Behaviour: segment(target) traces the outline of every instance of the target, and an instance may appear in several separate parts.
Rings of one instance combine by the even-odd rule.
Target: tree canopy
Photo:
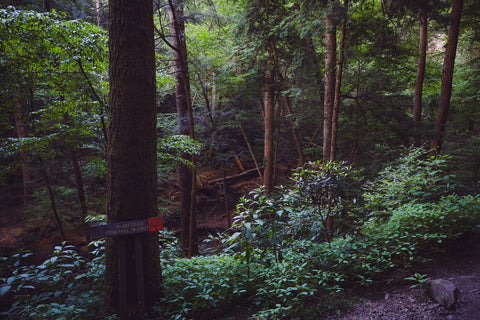
[[[272,1],[268,0],[142,1],[149,13],[118,19],[104,1],[4,1],[0,6],[0,201],[6,206],[21,203],[37,228],[32,238],[54,233],[65,241],[72,230],[88,227],[86,221],[103,221],[108,207],[109,223],[154,216],[159,211],[175,232],[162,234],[160,259],[164,273],[163,316],[194,318],[210,310],[226,310],[228,305],[245,299],[261,307],[259,319],[279,313],[288,318],[309,298],[321,292],[343,292],[344,284],[365,285],[397,266],[406,266],[420,259],[427,249],[471,231],[479,211],[480,141],[479,115],[480,3],[472,0],[372,0]],[[206,252],[196,236],[196,215],[209,222],[213,198],[231,227],[210,239],[221,253],[189,259],[180,258]],[[103,252],[89,265],[63,245],[57,258],[78,261],[79,269],[99,272],[81,276],[74,289],[78,295],[90,281],[99,295]],[[0,294],[13,303],[32,285],[19,278],[0,276]],[[114,313],[119,299],[115,285],[116,241],[108,251],[109,309]],[[157,257],[156,237],[142,240],[149,249],[149,261]],[[61,266],[52,262],[41,267],[47,279]],[[157,298],[160,277],[149,275]],[[130,57],[118,65],[119,52],[131,52]],[[38,279],[32,281],[50,296],[49,288]],[[26,306],[13,311],[29,319]],[[112,189],[123,187],[123,191],[112,196]],[[160,273],[156,263],[148,271]],[[81,303],[99,304],[84,297]],[[144,44],[148,53],[136,53]],[[27,274],[39,272],[35,269],[22,270]],[[183,250],[177,251],[177,236]],[[129,206],[118,209],[126,200]]]

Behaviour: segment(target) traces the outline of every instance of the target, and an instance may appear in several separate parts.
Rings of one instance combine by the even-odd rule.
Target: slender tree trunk
[[[82,74],[87,84],[91,91],[91,93],[95,98],[101,107],[100,119],[104,141],[105,147],[108,143],[107,132],[107,127],[105,119],[105,114],[107,107],[104,99],[101,98],[97,93],[88,75],[85,71],[81,60],[77,60],[77,63]]]
[[[300,134],[295,124],[294,115],[293,111],[291,107],[291,102],[289,98],[290,97],[284,96],[283,99],[284,106],[287,113],[288,113],[288,117],[292,132],[292,134],[297,151],[298,160],[297,165],[298,167],[303,166],[304,162],[305,164],[305,159],[303,151],[302,142],[300,136]]]
[[[52,0],[44,0],[43,2],[44,10],[47,11],[51,11],[52,9]]]
[[[340,34],[340,41],[339,45],[335,86],[334,100],[332,114],[332,128],[331,137],[330,156],[330,160],[335,161],[337,152],[338,121],[338,117],[340,106],[340,100],[342,80],[343,69],[344,63],[344,52],[345,42],[346,28],[348,16],[348,0],[344,0],[344,14]]]
[[[65,142],[66,148],[70,156],[72,163],[73,170],[75,178],[75,183],[81,211],[83,219],[88,215],[87,208],[84,186],[83,176],[81,170],[76,147],[69,142]],[[72,125],[70,117],[67,112],[64,116],[64,121],[67,126],[71,126]]]
[[[300,136],[295,124],[294,115],[293,111],[291,107],[291,102],[288,96],[282,96],[281,99],[284,108],[287,113],[289,122],[291,127],[293,139],[297,150],[298,159],[297,166],[301,166],[304,164],[305,160],[301,141]],[[280,71],[278,57],[276,47],[273,51],[274,53],[274,61],[276,73],[276,77],[277,77],[280,83],[281,90],[287,90],[288,88],[287,82],[285,78]],[[280,114],[280,112],[277,113]]]
[[[109,0],[109,47],[110,63],[109,67],[110,93],[107,159],[108,168],[107,179],[107,209],[108,223],[147,219],[157,215],[156,128],[156,97],[153,10],[152,0]],[[141,241],[144,285],[143,291],[137,291],[136,259],[141,257],[135,255],[136,250],[131,236],[124,236],[108,238],[106,247],[105,296],[105,314],[119,313],[120,308],[129,308],[128,312],[136,318],[143,317],[138,313],[144,303],[148,310],[161,298],[161,273],[157,233],[143,233],[135,237]],[[125,248],[126,271],[128,276],[126,280],[127,304],[120,306],[119,281],[119,270],[124,267],[119,262],[119,250]]]
[[[274,170],[274,134],[275,110],[274,87],[274,79],[275,75],[273,57],[270,57],[267,65],[266,82],[264,99],[265,101],[265,114],[264,151],[264,160],[265,164],[264,177],[264,186],[266,192],[270,192],[273,188]]]
[[[214,71],[212,74],[212,82],[211,101],[211,105],[210,109],[211,111],[212,117],[214,116],[216,111],[218,102],[216,101],[218,100],[217,93],[216,77],[216,73]]]
[[[440,100],[434,130],[434,136],[431,144],[432,156],[440,153],[449,109],[452,90],[452,84],[457,46],[462,9],[463,9],[463,0],[454,0],[450,20],[450,25],[443,67]]]
[[[228,228],[231,228],[232,226],[232,217],[229,211],[229,204],[227,190],[227,184],[225,171],[225,167],[223,163],[222,164],[222,181],[223,181],[222,185],[222,189],[224,197],[225,213],[227,216],[227,222]]]
[[[97,22],[97,26],[101,27],[101,28],[105,29],[105,17],[103,5],[102,0],[95,0],[95,6],[97,17],[96,15]]]
[[[43,164],[42,158],[38,158],[40,163],[40,172],[45,183],[45,185],[47,189],[50,202],[53,216],[58,228],[63,241],[67,240],[66,239],[66,238],[62,222],[58,213],[55,198],[55,194],[50,181],[49,177]]]
[[[413,111],[413,133],[414,145],[418,147],[422,144],[421,130],[420,126],[421,124],[422,106],[423,86],[425,75],[426,64],[427,42],[427,27],[428,29],[427,11],[424,7],[420,11],[420,20],[419,43],[419,54],[417,66],[417,73],[415,87],[415,91]]]
[[[194,132],[192,108],[189,77],[188,66],[188,61],[185,34],[183,0],[169,0],[170,12],[170,29],[171,33],[173,50],[174,70],[176,81],[175,87],[177,112],[178,134],[187,135],[194,138]],[[181,245],[184,253],[188,256],[190,256],[198,251],[196,244],[195,194],[195,170],[183,164],[178,164],[179,179],[180,201],[180,217],[182,229],[181,238]],[[183,156],[188,158],[188,155]]]
[[[328,13],[325,23],[326,24],[325,43],[326,48],[325,65],[324,104],[323,138],[323,163],[327,162],[330,158],[331,145],[332,139],[332,117],[335,94],[335,76],[336,54],[336,29],[332,13]],[[328,0],[329,5],[334,0]]]
[[[73,167],[76,185],[77,193],[81,210],[82,216],[84,219],[88,214],[84,185],[83,177],[80,166],[78,158],[77,151],[71,144],[67,143],[66,145],[71,158]]]

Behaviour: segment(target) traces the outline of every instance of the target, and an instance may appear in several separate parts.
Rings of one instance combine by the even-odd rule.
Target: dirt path
[[[364,302],[356,305],[352,311],[342,316],[331,317],[327,320],[457,320],[480,320],[480,241],[462,250],[448,253],[437,256],[434,260],[411,270],[412,274],[416,272],[427,275],[431,279],[444,279],[452,281],[457,287],[459,291],[459,300],[455,309],[448,310],[427,299],[423,294],[423,290],[418,288],[410,289],[410,284],[404,284],[393,287],[386,287],[374,293],[366,293]]]
[[[15,249],[18,248],[22,240],[22,237],[24,232],[22,224],[22,210],[23,206],[14,207],[5,209],[0,209],[0,253],[9,254],[15,252]]]

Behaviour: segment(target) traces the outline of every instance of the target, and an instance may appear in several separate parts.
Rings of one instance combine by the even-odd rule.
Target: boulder
[[[451,281],[442,279],[431,280],[427,281],[427,294],[430,298],[446,308],[450,309],[454,307],[458,300],[459,290]]]

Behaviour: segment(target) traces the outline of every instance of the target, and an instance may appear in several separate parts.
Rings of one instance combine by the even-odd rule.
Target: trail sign
[[[103,225],[92,226],[91,232],[91,236],[92,240],[97,240],[103,238],[115,236],[127,235],[148,232],[152,232],[159,231],[163,230],[163,219],[160,217],[154,217],[149,219],[129,221],[123,222],[111,223]]]
[[[120,319],[123,320],[129,319],[129,313],[127,307],[127,293],[126,244],[127,238],[124,236],[150,232],[154,232],[163,230],[163,222],[162,217],[154,217],[148,219],[111,223],[103,225],[92,226],[91,231],[91,236],[92,240],[96,240],[108,237],[118,237],[118,257],[119,279],[119,291]],[[144,282],[143,259],[143,247],[141,237],[134,235],[135,262],[137,290],[137,303],[139,307],[140,317],[144,317],[145,309]]]

